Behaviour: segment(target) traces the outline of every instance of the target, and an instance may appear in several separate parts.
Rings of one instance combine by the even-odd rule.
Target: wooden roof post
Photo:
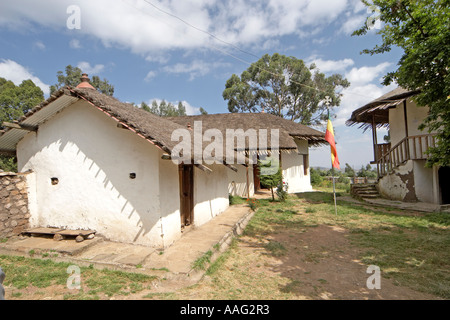
[[[373,113],[372,116],[372,130],[373,140],[374,156],[374,160],[377,161],[380,159],[378,158],[382,156],[380,155],[378,155],[378,151],[377,144],[378,146],[377,140],[377,136],[375,119],[375,115]]]
[[[404,112],[405,132],[406,142],[406,157],[409,161],[410,158],[409,145],[409,140],[408,138],[409,136],[407,112],[407,102],[405,98],[403,102]]]

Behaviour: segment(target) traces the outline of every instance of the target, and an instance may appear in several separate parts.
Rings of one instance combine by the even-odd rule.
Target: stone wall
[[[26,178],[26,173],[0,172],[0,239],[17,235],[24,231],[29,225],[29,218],[30,216],[28,208],[28,198]]]

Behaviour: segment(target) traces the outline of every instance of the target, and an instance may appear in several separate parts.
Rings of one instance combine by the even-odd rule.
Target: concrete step
[[[351,194],[354,196],[362,198],[375,198],[379,197],[379,194],[375,184],[355,184],[351,186]]]

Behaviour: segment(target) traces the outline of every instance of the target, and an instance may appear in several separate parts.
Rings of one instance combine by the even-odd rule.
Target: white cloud
[[[71,41],[70,39],[69,46],[74,49],[78,49],[82,48],[80,41],[77,39],[72,39]]]
[[[388,62],[383,62],[374,67],[366,67],[366,66],[359,68],[352,68],[345,76],[351,83],[357,85],[361,85],[369,83],[380,77],[385,73],[386,69],[390,67],[393,64]]]
[[[178,63],[174,65],[168,66],[163,67],[163,71],[168,73],[181,74],[185,73],[190,75],[189,80],[193,80],[199,76],[203,76],[211,72],[212,70],[217,68],[229,66],[229,63],[215,62],[211,63],[200,60],[193,60],[190,64]]]
[[[167,63],[170,59],[170,55],[166,54],[163,54],[154,53],[147,55],[145,58],[146,61],[151,62],[156,62],[162,64],[163,64]]]
[[[2,77],[13,82],[15,85],[19,85],[23,80],[28,80],[28,79],[32,80],[34,84],[41,88],[44,93],[44,95],[48,96],[50,92],[50,86],[42,82],[39,78],[35,76],[25,67],[12,60],[6,59],[2,59],[0,62],[0,77]]]
[[[183,100],[182,102],[186,109],[186,113],[187,115],[191,115],[200,114],[200,107],[195,107],[190,104],[186,101]]]
[[[33,48],[34,47],[40,50],[45,50],[46,48],[45,44],[41,41],[37,41],[33,44]]]
[[[342,25],[340,31],[341,32],[348,35],[352,34],[354,31],[362,27],[366,20],[368,15],[358,15],[356,16],[350,16]]]
[[[254,45],[266,46],[274,44],[278,37],[288,35],[304,36],[314,34],[349,11],[349,0],[291,0],[279,1],[275,0],[259,1],[237,0],[224,1],[214,0],[172,0],[147,2],[142,0],[104,1],[77,0],[75,4],[80,8],[80,29],[68,31],[83,35],[92,36],[100,40],[104,45],[130,49],[134,53],[142,54],[146,56],[150,53],[159,53],[175,49],[201,49],[225,44],[199,30],[208,32],[227,42],[246,47]],[[61,31],[67,31],[67,21],[70,16],[67,12],[68,3],[57,0],[48,0],[44,2],[18,0],[3,3],[0,12],[0,26],[21,30],[35,24]],[[80,48],[80,42],[73,39],[70,44],[72,48]],[[183,23],[181,19],[188,23]]]
[[[83,73],[86,73],[92,75],[97,75],[103,71],[105,66],[102,64],[96,64],[95,66],[91,66],[89,62],[83,61],[78,63],[77,67],[81,69]]]
[[[156,78],[157,73],[154,71],[149,71],[144,79],[144,80],[148,82],[149,81],[151,81],[155,76]]]
[[[325,60],[313,56],[313,57],[308,58],[306,63],[309,65],[312,63],[315,63],[320,72],[324,73],[328,73],[333,72],[333,73],[345,71],[348,67],[353,66],[355,62],[351,59],[348,58],[340,60]]]

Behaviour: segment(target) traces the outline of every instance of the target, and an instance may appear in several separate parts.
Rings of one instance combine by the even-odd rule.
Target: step
[[[362,195],[360,196],[365,195],[378,195],[379,193],[375,191],[370,191],[372,192],[357,192],[354,194]]]
[[[362,198],[377,198],[380,196],[377,194],[370,194],[372,195],[367,194],[365,195],[358,195]]]

